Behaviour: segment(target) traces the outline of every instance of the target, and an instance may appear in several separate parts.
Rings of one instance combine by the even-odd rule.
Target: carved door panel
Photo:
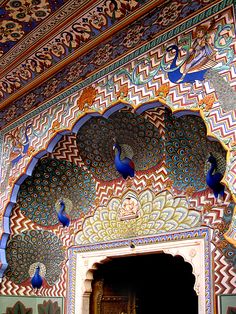
[[[131,288],[127,291],[127,295],[121,295],[118,291],[117,295],[112,294],[104,291],[104,280],[98,280],[93,285],[93,290],[91,302],[91,314],[136,314],[136,301],[135,292]]]
[[[130,313],[128,310],[128,298],[124,296],[104,296],[101,301],[101,309],[100,313],[103,314],[126,314]]]

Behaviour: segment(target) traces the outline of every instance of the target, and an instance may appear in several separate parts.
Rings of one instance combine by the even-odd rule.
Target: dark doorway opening
[[[92,285],[93,290],[91,297],[91,314],[179,314],[198,314],[198,298],[194,289],[195,277],[192,272],[192,266],[188,263],[180,256],[173,256],[168,254],[160,253],[154,254],[116,258],[104,264],[100,265],[94,274],[94,279]]]

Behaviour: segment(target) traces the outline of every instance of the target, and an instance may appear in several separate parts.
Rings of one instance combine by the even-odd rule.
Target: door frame
[[[90,298],[92,288],[93,272],[97,269],[98,265],[104,263],[113,258],[161,252],[175,256],[178,255],[182,256],[184,260],[192,265],[195,282],[194,289],[198,296],[198,314],[214,314],[212,272],[211,249],[210,250],[211,229],[204,227],[200,228],[165,234],[160,234],[153,236],[126,239],[103,243],[94,244],[90,244],[78,247],[72,247],[69,251],[69,271],[68,282],[67,305],[67,313],[74,314],[89,314]],[[152,276],[150,270],[150,278]]]

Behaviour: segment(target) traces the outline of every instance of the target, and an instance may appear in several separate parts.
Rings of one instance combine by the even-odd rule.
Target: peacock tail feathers
[[[227,112],[235,109],[236,99],[236,93],[232,87],[229,82],[226,81],[222,75],[221,75],[216,71],[212,69],[209,69],[205,75],[205,79],[209,81],[215,90],[218,99],[221,106],[223,110]]]
[[[8,263],[8,267],[6,275],[10,280],[17,284],[22,283],[30,277],[29,271],[31,271],[32,264],[42,264],[45,266],[46,270],[45,278],[49,285],[53,285],[59,278],[62,272],[61,265],[65,257],[65,253],[63,249],[63,245],[59,238],[52,232],[44,230],[31,230],[24,233],[13,235],[8,244],[6,251],[6,255]]]
[[[133,159],[134,154],[133,150],[131,146],[126,144],[120,144],[121,150],[121,160],[125,158]]]

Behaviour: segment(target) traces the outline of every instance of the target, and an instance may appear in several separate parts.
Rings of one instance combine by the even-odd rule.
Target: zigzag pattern
[[[127,182],[122,179],[117,179],[114,183],[114,180],[110,186],[107,182],[97,181],[96,184],[96,195],[99,200],[99,204],[106,204],[114,194],[116,196],[121,196],[128,188],[127,184],[131,184],[130,188],[140,192],[147,187],[147,180],[152,181],[152,190],[159,191],[163,190],[167,177],[167,173],[166,168],[163,161],[158,168],[145,173],[137,172],[135,177],[131,180]]]
[[[224,112],[220,109],[216,110],[212,110],[210,116],[210,121],[211,131],[215,134],[219,134],[220,137],[226,139],[232,139],[232,141],[235,141],[236,139],[235,127],[236,121],[236,111],[231,111],[233,112],[227,113]]]
[[[101,86],[107,83],[107,76],[106,78],[103,78],[96,87],[97,93],[97,95],[94,107],[95,107],[97,111],[101,111],[109,107],[110,104],[116,100],[116,91],[118,91],[118,90],[115,86],[115,90],[111,91],[107,91],[105,87]],[[125,77],[122,76],[118,78],[121,80],[121,81],[119,86],[124,84],[126,83],[130,84],[129,83]]]
[[[219,295],[220,294],[232,294],[236,293],[235,280],[236,273],[234,269],[226,262],[225,258],[222,254],[219,249],[214,249],[213,254],[214,258],[215,270],[214,281],[215,279],[215,294]]]
[[[84,166],[84,164],[79,154],[78,147],[76,141],[76,136],[75,134],[71,134],[69,135],[65,135],[62,140],[59,141],[51,155],[52,158],[56,158],[60,160],[65,160],[75,164],[79,166],[80,167]]]
[[[60,122],[61,126],[61,128],[66,129],[72,129],[72,128],[74,124],[78,119],[78,113],[79,109],[77,103],[78,95],[80,95],[80,93],[76,92],[76,93],[68,97],[63,103],[63,113],[59,116],[58,117],[58,121]],[[56,122],[56,118],[54,121]]]
[[[54,234],[61,240],[64,246],[65,247],[67,248],[74,244],[74,238],[75,236],[73,230],[75,230],[75,223],[71,222],[69,228],[63,228],[63,226],[62,225],[58,225],[57,227],[53,229]]]
[[[23,295],[30,296],[32,292],[31,293],[32,289],[30,286],[26,287],[21,286],[21,287],[17,285],[13,282],[7,279],[7,277],[3,277],[3,279],[1,285],[1,295],[18,295],[20,289]]]
[[[155,125],[158,130],[160,134],[163,139],[165,138],[165,110],[160,108],[155,109],[157,110],[152,110],[146,111],[143,113],[144,117],[154,125]]]
[[[24,216],[21,211],[18,205],[16,205],[16,207],[12,210],[11,219],[11,231],[14,235],[15,234],[21,233],[28,230],[36,229],[40,229],[36,224]]]

